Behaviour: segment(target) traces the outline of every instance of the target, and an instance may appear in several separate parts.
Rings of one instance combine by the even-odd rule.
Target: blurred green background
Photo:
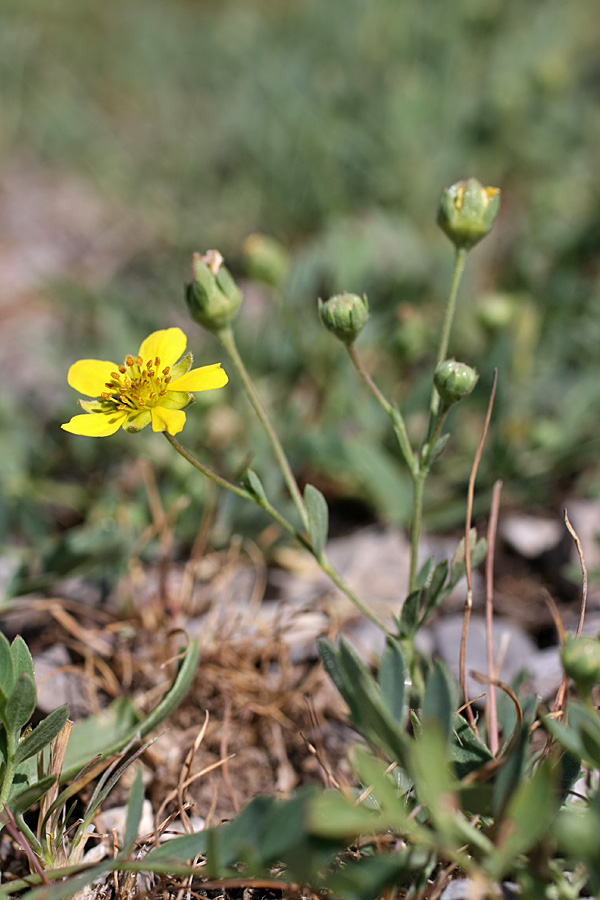
[[[121,360],[150,330],[177,324],[185,328],[198,363],[224,359],[219,346],[187,320],[181,294],[192,251],[218,247],[247,292],[237,331],[244,354],[275,417],[296,472],[321,486],[333,503],[336,529],[367,519],[406,524],[409,492],[384,416],[358,386],[340,345],[319,329],[315,298],[344,289],[369,295],[372,317],[358,344],[376,379],[406,410],[412,432],[420,434],[438,331],[451,273],[453,249],[434,223],[442,188],[470,175],[502,189],[501,213],[492,233],[470,256],[450,353],[476,366],[482,375],[476,395],[454,414],[457,431],[427,498],[429,527],[453,527],[464,516],[464,490],[495,366],[499,371],[499,394],[480,480],[479,511],[485,511],[492,480],[503,477],[507,502],[531,508],[560,506],[566,493],[598,494],[600,188],[598,154],[600,139],[600,18],[590,0],[293,0],[2,0],[0,35],[0,225],[0,259],[22,260],[20,278],[0,264],[4,387],[0,400],[0,529],[9,558],[22,565],[12,589],[50,584],[58,573],[97,570],[114,580],[150,519],[139,459],[152,458],[166,506],[188,493],[193,501],[179,516],[179,550],[184,555],[199,525],[206,489],[152,432],[101,440],[70,437],[58,429],[77,409],[65,377],[69,363],[82,356]],[[227,393],[199,399],[184,432],[185,444],[234,479],[250,462],[275,495],[280,487],[262,438],[233,379]],[[277,289],[253,281],[242,247],[248,235],[258,230],[280,241],[290,254],[288,276]],[[226,542],[232,529],[253,534],[267,523],[226,497],[215,520],[214,540]]]

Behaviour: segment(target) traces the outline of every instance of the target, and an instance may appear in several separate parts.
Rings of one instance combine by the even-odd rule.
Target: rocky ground
[[[22,632],[34,655],[41,713],[66,702],[74,720],[97,712],[125,693],[141,711],[151,709],[168,682],[183,631],[200,642],[200,668],[190,694],[142,757],[146,798],[142,829],[172,832],[214,824],[231,817],[257,792],[287,792],[308,781],[344,780],[350,776],[345,754],[355,738],[344,723],[344,706],[318,663],[317,639],[345,634],[368,662],[377,660],[385,636],[351,606],[301,550],[282,551],[268,569],[254,548],[233,544],[225,553],[206,551],[184,564],[168,561],[160,567],[133,566],[115,594],[106,598],[92,579],[72,579],[54,585],[52,591],[24,597],[4,609],[1,625],[8,637]],[[0,183],[0,357],[11,372],[13,391],[24,398],[40,390],[49,401],[64,377],[28,346],[51,345],[56,328],[65,328],[45,291],[46,282],[63,274],[102,281],[133,247],[102,206],[81,184],[15,168]],[[564,575],[569,562],[576,572],[580,560],[560,514],[564,505],[582,542],[588,570],[599,568],[600,506],[562,497],[556,515],[536,518],[518,512],[501,517],[496,565],[494,642],[501,662],[500,678],[508,682],[525,667],[531,691],[550,701],[561,680],[555,624],[545,598],[547,591],[556,599],[567,630],[575,630],[582,591]],[[407,581],[409,550],[405,536],[398,530],[371,526],[329,542],[330,561],[387,624],[399,611]],[[419,634],[419,647],[442,657],[456,674],[466,586],[461,582],[433,622]],[[483,627],[484,586],[482,573],[476,572],[466,669],[485,670]],[[95,826],[106,836],[122,827],[127,778],[105,806]],[[422,553],[439,559],[451,556],[461,535],[439,537],[427,536]],[[600,629],[600,592],[591,585],[585,631],[595,635]],[[18,867],[3,838],[4,868]],[[190,784],[181,792],[181,773],[185,770]]]

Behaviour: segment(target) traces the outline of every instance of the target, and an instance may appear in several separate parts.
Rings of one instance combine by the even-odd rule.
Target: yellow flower
[[[61,428],[77,435],[103,437],[115,433],[120,427],[129,432],[137,432],[151,423],[154,432],[167,432],[173,436],[182,430],[186,417],[183,409],[194,401],[191,393],[219,388],[228,383],[228,377],[219,363],[190,370],[192,359],[191,352],[182,358],[188,340],[181,329],[175,327],[154,332],[144,340],[136,357],[127,356],[123,365],[101,360],[80,360],[71,366],[68,373],[68,384],[79,392],[95,399],[88,401],[80,400],[79,404],[87,413],[75,416]]]

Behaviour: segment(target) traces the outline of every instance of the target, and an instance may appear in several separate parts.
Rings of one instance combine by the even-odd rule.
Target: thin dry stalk
[[[466,684],[466,649],[468,630],[473,603],[472,586],[471,556],[470,551],[470,536],[474,496],[474,489],[476,477],[490,423],[497,383],[497,368],[494,372],[492,387],[482,434],[475,456],[469,479],[465,534],[465,565],[467,584],[467,593],[460,650],[460,682],[468,717],[469,723],[473,731],[477,734],[474,715],[469,701]]]
[[[229,728],[231,721],[232,704],[230,698],[227,694],[224,698],[224,711],[221,732],[220,751],[220,755],[223,760],[222,772],[223,780],[232,802],[235,813],[239,813],[240,807],[239,801],[234,787],[228,762],[230,757],[227,753],[229,736]]]
[[[564,508],[563,512],[565,524],[575,544],[579,558],[582,571],[582,595],[579,619],[575,637],[580,637],[582,632],[587,604],[588,586],[588,577],[581,543],[568,517],[567,510]],[[554,704],[552,715],[556,717],[560,716],[564,705],[568,683],[568,676],[564,673]],[[550,607],[555,623],[560,621],[560,629],[557,624],[557,629],[561,643],[564,643],[565,633],[563,625],[553,600],[548,597],[546,601]],[[548,752],[551,741],[550,736],[545,747]],[[553,605],[556,610],[556,615],[554,615]]]
[[[585,617],[587,603],[588,589],[588,577],[581,543],[568,517],[566,508],[563,512],[565,524],[575,544],[579,558],[582,571],[582,596],[579,620],[576,635],[577,639],[581,636]]]
[[[502,482],[498,480],[494,485],[487,535],[486,580],[486,644],[488,671],[489,678],[493,679],[495,675],[493,647],[493,596],[494,574],[494,554],[499,513]],[[496,756],[499,748],[496,696],[495,686],[491,685],[486,705],[486,722],[492,756]]]

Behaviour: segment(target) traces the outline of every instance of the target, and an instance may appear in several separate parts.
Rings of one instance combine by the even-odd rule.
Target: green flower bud
[[[466,364],[451,359],[444,361],[437,366],[434,375],[434,383],[443,405],[448,407],[469,395],[475,387],[479,376],[475,370]]]
[[[325,302],[319,299],[319,315],[323,325],[339,339],[348,345],[352,344],[368,320],[369,308],[366,296],[360,297],[354,294],[343,293],[332,297]]]
[[[256,233],[248,236],[245,241],[243,247],[245,259],[250,277],[254,279],[275,287],[279,286],[284,281],[288,274],[290,265],[289,255],[285,247],[275,239],[266,235]]]
[[[191,318],[212,333],[217,333],[230,325],[236,315],[242,299],[242,295],[228,270],[223,264],[223,258],[217,250],[209,250],[204,256],[198,253],[193,254],[192,263],[194,280],[186,286],[185,298]]]
[[[437,222],[457,248],[469,249],[477,243],[489,233],[499,208],[500,198],[500,189],[491,187],[484,187],[474,178],[454,184],[445,190],[441,196]]]
[[[561,654],[562,661],[565,672],[573,681],[583,696],[587,696],[593,687],[600,682],[600,639],[589,637],[576,638],[571,635],[567,635]]]

